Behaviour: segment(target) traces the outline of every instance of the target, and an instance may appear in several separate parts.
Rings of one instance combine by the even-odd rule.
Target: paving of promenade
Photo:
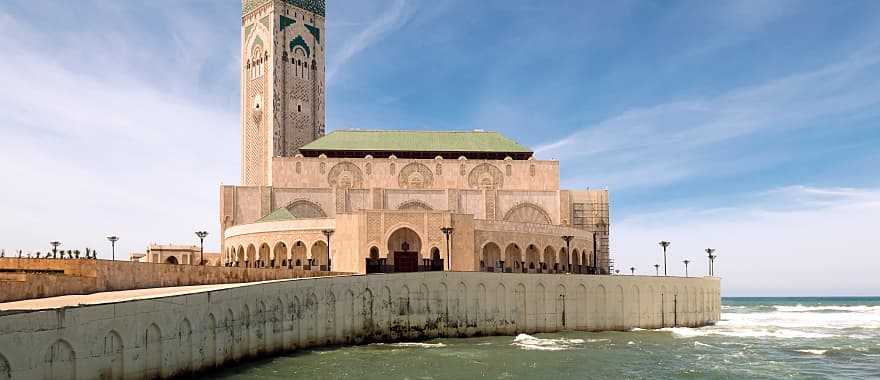
[[[153,288],[105,292],[96,293],[85,295],[70,295],[0,303],[0,311],[4,312],[13,311],[28,311],[54,309],[84,305],[91,305],[170,296],[175,296],[238,287],[284,280],[275,280],[271,281],[242,283],[188,286]]]

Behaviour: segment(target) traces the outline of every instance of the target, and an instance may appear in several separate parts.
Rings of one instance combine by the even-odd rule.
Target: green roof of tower
[[[339,130],[331,133],[300,148],[301,151],[346,151],[369,152],[400,152],[491,153],[532,154],[529,149],[497,132],[491,131],[421,131],[399,130]]]

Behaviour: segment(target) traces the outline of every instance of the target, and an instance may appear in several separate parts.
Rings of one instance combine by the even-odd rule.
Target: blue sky
[[[612,191],[613,254],[619,266],[649,273],[660,259],[657,240],[672,240],[672,262],[694,259],[694,273],[705,273],[702,247],[718,248],[718,272],[725,277],[725,294],[878,294],[880,282],[869,268],[880,268],[880,65],[880,3],[869,1],[682,1],[555,2],[378,0],[369,2],[330,0],[327,9],[327,124],[329,129],[496,129],[534,149],[540,159],[561,159],[562,183],[569,188],[606,187]],[[45,250],[48,240],[60,239],[71,247],[91,246],[108,251],[104,235],[120,234],[119,257],[145,248],[149,242],[192,243],[195,229],[217,230],[218,184],[236,184],[239,177],[239,53],[240,1],[20,1],[0,2],[0,155],[5,184],[0,189],[0,249]],[[217,248],[216,231],[207,247]]]

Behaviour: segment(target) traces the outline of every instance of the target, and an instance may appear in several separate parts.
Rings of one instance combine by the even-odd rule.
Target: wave
[[[811,349],[804,349],[800,350],[795,350],[799,352],[806,353],[814,355],[823,355],[829,350]]]
[[[447,346],[443,343],[430,343],[408,342],[404,342],[398,343],[389,344],[390,346],[399,347],[404,347],[411,348],[409,347],[424,348],[442,348]]]
[[[672,333],[674,337],[683,338],[690,338],[714,335],[721,336],[744,338],[779,338],[788,339],[797,338],[812,339],[831,338],[836,336],[832,334],[786,329],[733,329],[701,328],[697,329],[684,327],[676,327],[674,328],[663,328],[659,331],[667,331]]]
[[[558,351],[567,350],[590,341],[601,341],[604,339],[589,339],[591,340],[578,339],[556,338],[557,339],[548,338],[542,339],[526,334],[519,334],[512,340],[514,341],[510,344],[526,350],[553,351]]]
[[[787,306],[779,305],[775,306],[775,310],[782,312],[817,312],[821,311],[844,312],[873,313],[880,313],[880,306],[856,305],[849,305],[845,306],[837,305],[828,305],[806,306],[800,304],[795,306]]]

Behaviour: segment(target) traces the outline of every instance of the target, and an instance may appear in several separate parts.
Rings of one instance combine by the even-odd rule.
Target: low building
[[[201,256],[200,247],[194,245],[150,244],[145,252],[132,252],[130,255],[130,261],[149,263],[180,264],[183,265],[197,265]],[[216,252],[204,252],[203,256],[207,266],[216,266],[220,264],[220,254]]]

